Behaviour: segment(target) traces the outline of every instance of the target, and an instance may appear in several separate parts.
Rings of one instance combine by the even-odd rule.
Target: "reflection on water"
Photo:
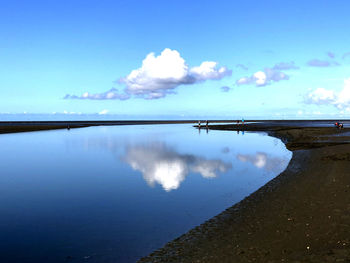
[[[190,125],[147,125],[141,126],[91,127],[90,128],[0,135],[0,194],[0,262],[133,262],[231,206],[263,185],[285,169],[292,155],[279,140],[259,134],[249,133],[240,133],[225,131],[198,132]]]
[[[286,156],[282,157],[274,157],[264,152],[258,152],[254,154],[237,154],[237,159],[243,162],[247,162],[252,164],[256,167],[260,169],[264,169],[267,171],[279,172],[284,170],[284,169],[287,165],[289,161],[289,160]]]
[[[190,172],[198,173],[205,178],[212,178],[216,177],[218,172],[225,172],[232,167],[231,163],[226,163],[220,160],[210,160],[190,154],[182,154],[178,153],[173,149],[169,147],[164,143],[157,142],[155,143],[131,146],[127,146],[125,156],[123,159],[135,170],[140,171],[143,175],[143,177],[150,186],[154,186],[155,183],[159,183],[167,191],[173,190],[178,188],[180,184]]]

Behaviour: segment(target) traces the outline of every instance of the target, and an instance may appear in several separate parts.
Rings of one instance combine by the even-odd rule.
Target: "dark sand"
[[[263,131],[282,140],[289,150],[293,151],[293,156],[286,170],[267,184],[237,204],[178,238],[168,243],[162,248],[143,258],[138,262],[318,262],[350,262],[350,144],[350,129],[346,128],[340,131],[332,126],[332,122],[327,123],[285,122],[270,122],[245,125],[210,125],[208,129]]]

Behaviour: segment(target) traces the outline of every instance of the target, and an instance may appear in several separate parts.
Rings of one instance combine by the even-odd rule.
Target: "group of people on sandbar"
[[[237,124],[240,124],[240,121],[243,125],[244,123],[244,118],[242,118],[242,121],[238,120],[237,119]],[[207,119],[205,123],[206,128],[208,128],[209,121]],[[201,126],[201,122],[199,119],[198,124],[199,129]]]
[[[337,129],[342,129],[343,127],[343,123],[337,122],[333,124],[335,125],[335,127],[339,128]]]
[[[208,125],[209,123],[207,119],[205,123],[206,127],[207,129],[208,127]],[[201,126],[201,122],[199,119],[198,124],[199,129]]]

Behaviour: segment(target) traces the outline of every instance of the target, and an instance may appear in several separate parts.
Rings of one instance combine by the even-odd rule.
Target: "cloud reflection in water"
[[[265,171],[279,172],[283,171],[289,162],[289,159],[286,158],[274,157],[266,153],[262,152],[258,152],[255,154],[237,154],[236,158],[242,162],[248,162],[252,164],[257,168],[267,170]]]
[[[153,186],[158,182],[167,192],[178,188],[182,182],[190,172],[198,173],[205,178],[212,178],[216,177],[218,172],[225,172],[232,167],[231,163],[225,163],[220,160],[210,160],[190,154],[180,154],[165,144],[156,142],[158,143],[146,144],[142,144],[131,146],[127,146],[125,155],[122,159],[130,165],[135,170],[140,171],[143,175],[143,177],[149,185]]]

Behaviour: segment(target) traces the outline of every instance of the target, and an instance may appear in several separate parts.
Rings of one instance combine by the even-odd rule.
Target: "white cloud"
[[[148,184],[152,186],[156,183],[161,184],[165,191],[170,191],[178,188],[182,182],[190,172],[199,173],[205,178],[211,178],[216,177],[218,172],[224,172],[231,168],[231,164],[225,163],[220,160],[210,160],[192,155],[180,154],[165,145],[161,143],[156,143],[149,145],[141,145],[131,146],[126,149],[126,153],[123,159],[135,170],[140,171]]]
[[[276,70],[272,68],[265,68],[264,71],[260,71],[256,72],[251,76],[247,77],[243,77],[237,80],[236,83],[238,85],[243,85],[254,84],[257,86],[264,86],[272,83],[273,82],[277,82],[283,80],[288,80],[289,76],[283,72]]]
[[[200,66],[191,68],[190,71],[190,75],[192,75],[196,80],[197,81],[203,81],[211,79],[213,79],[211,80],[220,79],[230,74],[232,72],[225,67],[218,67],[218,63],[217,62],[205,61],[206,62],[202,62]]]
[[[257,85],[259,86],[266,85],[267,76],[266,76],[265,72],[259,71],[255,73],[254,72],[253,76],[255,80],[256,84]]]
[[[108,113],[110,111],[106,109],[103,110],[98,113],[100,115],[104,115]]]
[[[128,94],[141,96],[147,99],[155,99],[167,96],[167,94],[174,93],[174,89],[180,85],[189,84],[210,80],[220,79],[233,73],[225,67],[218,67],[218,62],[208,61],[202,62],[200,66],[189,68],[184,59],[180,55],[178,51],[165,48],[158,57],[153,53],[148,54],[142,63],[142,66],[138,69],[132,71],[128,76],[120,79],[120,82],[125,84],[126,88],[125,92]]]
[[[350,78],[344,80],[344,86],[342,90],[340,92],[337,99],[336,103],[339,109],[340,108],[345,108],[349,106],[350,106]]]
[[[307,96],[306,101],[310,104],[319,104],[317,105],[323,104],[327,104],[332,103],[336,100],[336,96],[333,90],[327,90],[323,88],[318,88],[315,90],[310,92]]]
[[[350,107],[350,78],[344,80],[344,85],[342,90],[338,93],[334,92],[333,90],[329,90],[322,88],[318,88],[314,91],[310,91],[305,97],[304,101],[309,104],[324,105],[332,105],[338,108],[339,109],[346,109]]]
[[[189,68],[189,67],[178,51],[165,48],[158,57],[153,53],[148,54],[144,60],[143,60],[140,68],[133,70],[125,77],[119,79],[119,83],[124,84],[126,87],[123,93],[120,93],[114,88],[106,92],[101,93],[91,94],[86,92],[80,96],[72,95],[67,94],[64,98],[67,99],[82,99],[101,100],[116,99],[123,100],[128,99],[132,96],[141,97],[147,99],[157,99],[165,97],[166,95],[175,93],[175,89],[181,85],[187,85],[210,80],[217,80],[232,74],[232,71],[225,67],[219,67],[217,62],[211,61],[202,62],[200,66]]]

